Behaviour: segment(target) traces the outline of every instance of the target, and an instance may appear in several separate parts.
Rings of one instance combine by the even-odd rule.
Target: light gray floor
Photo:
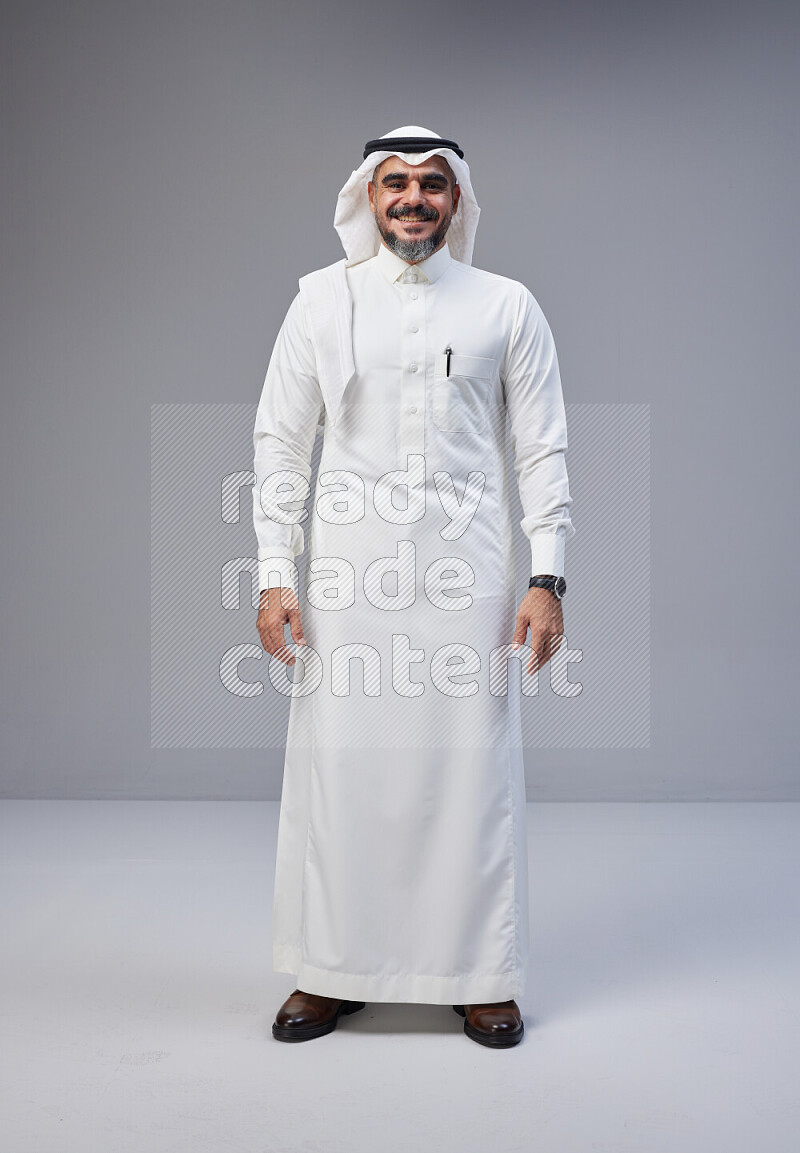
[[[271,970],[270,923],[277,803],[10,801],[0,804],[3,933],[0,984],[3,1153],[290,1153],[441,1153],[501,1150],[505,1153],[667,1153],[795,1152],[799,1133],[800,923],[798,916],[799,804],[762,804],[529,804],[532,958],[528,993],[520,1000],[528,1032],[517,1048],[493,1052],[469,1041],[449,1006],[371,1004],[328,1036],[299,1046],[276,1043],[269,1032],[275,1010],[294,985],[291,977]]]

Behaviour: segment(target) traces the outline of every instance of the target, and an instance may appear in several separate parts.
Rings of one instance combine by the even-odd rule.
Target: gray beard
[[[379,230],[384,241],[388,248],[406,262],[415,263],[426,259],[434,253],[440,246],[445,237],[452,219],[447,217],[441,221],[439,227],[427,238],[405,240],[398,237],[392,232],[378,224]]]

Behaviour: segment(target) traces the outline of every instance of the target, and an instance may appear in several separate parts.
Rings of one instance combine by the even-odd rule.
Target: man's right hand
[[[303,630],[298,600],[293,589],[284,587],[261,590],[257,627],[263,647],[269,653],[288,665],[296,664],[296,658],[286,646],[284,631],[286,622],[289,621],[292,638],[297,645],[306,645],[306,641]]]

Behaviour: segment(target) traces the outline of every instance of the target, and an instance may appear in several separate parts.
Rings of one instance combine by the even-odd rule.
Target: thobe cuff
[[[550,533],[546,534],[536,534],[531,537],[531,576],[551,574],[556,577],[564,576],[565,548],[565,537],[560,533]]]
[[[299,584],[297,569],[294,559],[294,555],[291,549],[274,547],[274,549],[258,549],[259,590],[277,587],[291,588],[297,597]]]

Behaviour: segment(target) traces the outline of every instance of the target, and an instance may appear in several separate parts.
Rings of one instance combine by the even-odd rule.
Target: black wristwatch
[[[559,601],[564,598],[567,586],[563,576],[556,577],[552,576],[535,576],[530,578],[529,588],[539,587],[547,589],[553,593]]]

